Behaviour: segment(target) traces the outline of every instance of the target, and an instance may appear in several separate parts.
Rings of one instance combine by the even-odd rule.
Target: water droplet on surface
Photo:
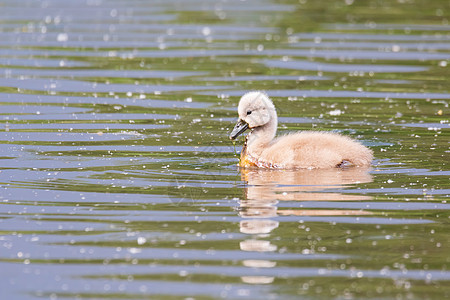
[[[57,36],[57,41],[60,42],[64,42],[68,41],[68,34],[64,33],[59,33]]]
[[[203,27],[202,30],[202,34],[205,36],[207,36],[211,34],[211,29],[208,27]]]

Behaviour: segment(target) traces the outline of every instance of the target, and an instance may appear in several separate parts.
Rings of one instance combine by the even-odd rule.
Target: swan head
[[[229,136],[232,140],[236,138],[248,129],[252,129],[266,125],[274,119],[276,119],[276,113],[275,108],[272,102],[268,96],[264,93],[259,91],[253,91],[247,93],[242,96],[239,103],[238,108],[239,119]]]

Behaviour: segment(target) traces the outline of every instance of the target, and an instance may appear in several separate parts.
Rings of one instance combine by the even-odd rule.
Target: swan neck
[[[253,154],[259,155],[275,137],[277,129],[277,118],[275,114],[275,118],[272,117],[270,122],[262,126],[257,127],[252,129],[247,138],[247,147],[249,152]]]

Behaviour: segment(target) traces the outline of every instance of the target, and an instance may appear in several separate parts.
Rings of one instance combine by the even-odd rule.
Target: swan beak
[[[233,140],[237,138],[240,135],[246,130],[249,128],[249,124],[244,121],[240,119],[238,121],[231,132],[229,136],[230,139]]]

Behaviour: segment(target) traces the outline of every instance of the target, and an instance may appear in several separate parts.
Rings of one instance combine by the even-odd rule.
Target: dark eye
[[[247,115],[250,115],[252,112],[253,111],[247,111]]]

